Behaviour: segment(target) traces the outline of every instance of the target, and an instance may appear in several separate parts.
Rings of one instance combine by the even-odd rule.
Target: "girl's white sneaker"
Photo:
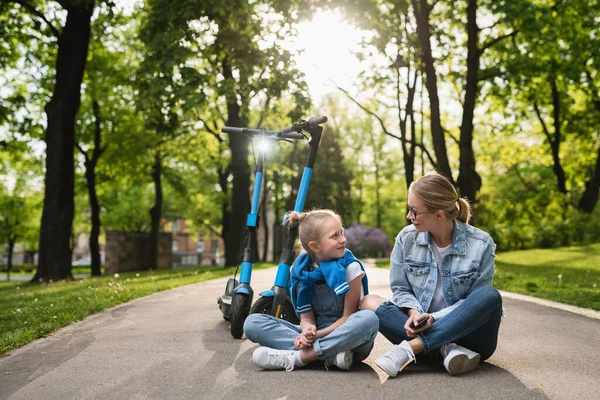
[[[353,355],[352,351],[348,350],[347,351],[339,352],[334,356],[330,357],[325,360],[325,365],[327,370],[329,366],[333,365],[337,366],[340,370],[349,370],[352,365],[353,361]]]
[[[264,369],[274,370],[279,369],[284,369],[287,371],[293,371],[295,364],[295,351],[291,350],[278,350],[263,346],[256,349],[253,353],[252,359],[255,364]]]

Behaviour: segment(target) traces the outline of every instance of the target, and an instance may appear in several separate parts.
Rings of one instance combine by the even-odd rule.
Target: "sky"
[[[297,52],[303,51],[297,58],[298,68],[305,73],[307,82],[311,95],[315,99],[322,97],[326,93],[338,91],[329,80],[332,80],[341,87],[347,88],[354,83],[361,68],[360,62],[352,51],[358,48],[360,42],[363,37],[363,33],[352,25],[345,22],[339,12],[329,11],[324,11],[319,13],[310,21],[302,23],[298,26],[298,37],[295,42],[295,48]]]

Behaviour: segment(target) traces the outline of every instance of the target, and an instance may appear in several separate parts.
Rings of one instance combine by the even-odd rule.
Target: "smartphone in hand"
[[[424,326],[426,326],[425,325],[429,319],[427,316],[426,318],[424,318],[415,325],[413,320],[413,329],[418,329]]]

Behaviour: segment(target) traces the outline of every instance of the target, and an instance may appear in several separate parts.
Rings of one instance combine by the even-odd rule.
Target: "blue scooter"
[[[226,285],[225,294],[218,298],[218,303],[225,320],[231,321],[231,333],[234,338],[241,338],[243,331],[243,324],[249,313],[265,313],[298,324],[299,320],[291,301],[290,292],[290,267],[293,263],[295,242],[298,236],[298,228],[294,227],[287,230],[286,244],[282,250],[275,280],[274,285],[271,289],[260,293],[261,298],[251,307],[254,292],[250,284],[252,270],[254,249],[253,245],[256,241],[258,222],[258,208],[263,175],[264,159],[264,153],[259,151],[251,208],[246,225],[248,236],[244,249],[239,282],[234,278],[229,279]],[[278,132],[268,132],[263,129],[254,129],[230,127],[223,127],[223,133],[246,134],[274,140],[307,139],[309,144],[309,152],[297,195],[294,211],[302,212],[312,174],[313,168],[323,129],[320,125],[327,121],[327,117],[322,116],[303,120]],[[309,133],[307,137],[303,132]]]

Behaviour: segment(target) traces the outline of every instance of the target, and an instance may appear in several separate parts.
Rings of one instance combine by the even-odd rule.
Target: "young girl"
[[[398,234],[392,254],[390,271],[393,300],[387,302],[379,296],[369,295],[362,300],[361,308],[375,311],[380,321],[380,331],[395,345],[374,362],[393,378],[407,365],[415,359],[415,354],[439,351],[444,359],[444,365],[448,372],[455,375],[472,370],[495,351],[502,312],[502,300],[498,291],[492,287],[494,271],[495,244],[488,234],[468,224],[471,212],[467,201],[459,197],[453,185],[441,175],[432,172],[411,183],[408,195],[408,218],[413,223]]]
[[[292,265],[292,298],[295,308],[301,319],[299,326],[267,314],[250,314],[244,324],[245,335],[248,339],[262,345],[253,352],[253,362],[264,369],[284,369],[290,371],[317,360],[324,360],[326,368],[332,365],[347,371],[354,361],[363,361],[372,349],[379,325],[378,319],[373,311],[358,309],[363,292],[368,293],[367,278],[362,264],[345,247],[346,242],[341,217],[330,210],[314,210],[306,213],[289,213],[286,223],[289,227],[299,223],[299,239],[306,253],[301,254]]]

